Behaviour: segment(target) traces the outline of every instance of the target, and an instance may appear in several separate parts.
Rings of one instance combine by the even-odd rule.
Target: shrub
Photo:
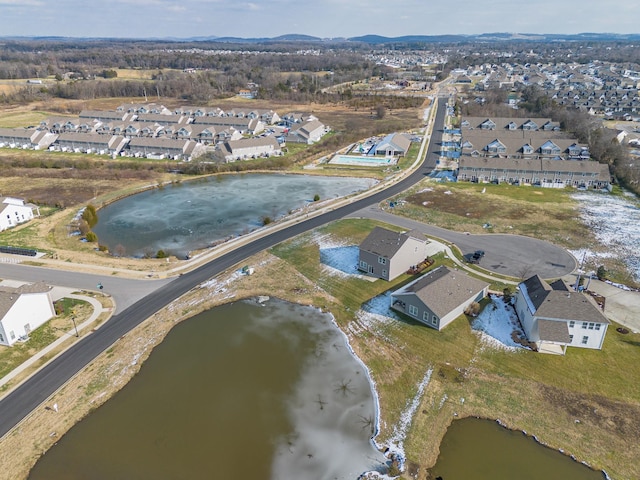
[[[505,287],[503,290],[503,294],[504,302],[506,303],[510,303],[512,298],[512,293],[510,288],[509,287]]]
[[[98,217],[96,209],[92,204],[88,204],[84,211],[83,210],[82,219],[86,221],[88,225],[92,228],[96,225],[98,221]]]
[[[313,198],[313,201],[316,202],[320,200],[320,196],[319,194],[315,194]]]
[[[156,254],[156,258],[160,258],[159,259],[163,258],[167,258],[167,254],[164,250],[160,249],[161,250],[158,250]]]
[[[607,275],[607,272],[604,266],[603,267],[602,265],[598,267],[596,274],[598,279],[601,280],[605,280]]]
[[[271,217],[267,216],[266,216],[262,218],[263,224],[263,225],[267,225],[273,222],[273,219]]]
[[[480,304],[477,302],[472,302],[464,311],[465,315],[470,316],[477,316],[480,311]]]
[[[94,232],[90,231],[86,233],[85,237],[88,242],[97,242],[98,239],[97,236]]]

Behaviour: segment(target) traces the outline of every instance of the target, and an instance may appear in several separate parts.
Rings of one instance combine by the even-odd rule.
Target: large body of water
[[[151,190],[122,199],[100,210],[98,223],[94,229],[101,244],[122,255],[138,257],[155,256],[159,249],[182,258],[191,251],[206,248],[221,240],[247,233],[263,226],[265,216],[275,220],[292,211],[303,208],[311,203],[317,194],[321,201],[343,196],[370,188],[376,181],[365,178],[328,177],[300,175],[264,174],[241,174],[216,176]]]
[[[356,479],[363,471],[383,469],[386,459],[370,442],[376,424],[377,406],[366,369],[351,353],[345,337],[332,322],[332,317],[317,310],[276,300],[270,300],[262,306],[253,301],[244,301],[212,309],[176,326],[153,352],[136,376],[110,400],[75,426],[38,461],[30,475],[30,480],[197,479]]]
[[[433,479],[439,477],[443,480],[570,480],[604,480],[603,472],[593,471],[586,466],[557,451],[540,445],[532,438],[526,436],[522,433],[505,429],[493,421],[471,418],[454,421],[447,431],[440,446],[440,454],[435,465],[430,471]]]

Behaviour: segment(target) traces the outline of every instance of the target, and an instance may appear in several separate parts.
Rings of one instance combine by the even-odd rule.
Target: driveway
[[[482,250],[486,253],[477,266],[494,273],[511,276],[517,278],[524,278],[537,274],[546,279],[555,279],[572,273],[577,267],[576,259],[564,249],[545,241],[518,235],[496,234],[467,234],[448,230],[382,211],[378,206],[370,206],[356,212],[349,217],[362,217],[369,218],[405,228],[418,230],[428,236],[438,238],[454,244],[460,249],[463,255],[472,254],[477,250]]]

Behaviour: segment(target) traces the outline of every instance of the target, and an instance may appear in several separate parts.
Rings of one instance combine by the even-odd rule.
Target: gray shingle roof
[[[541,319],[538,322],[538,332],[541,341],[554,342],[567,344],[571,341],[566,321],[557,321]]]
[[[392,258],[395,254],[407,240],[409,238],[415,238],[421,240],[426,241],[426,237],[419,232],[413,231],[406,233],[395,232],[381,227],[375,227],[360,245],[360,249],[383,257]]]
[[[37,282],[32,284],[25,284],[19,287],[0,286],[0,319],[3,318],[22,294],[45,293],[51,290],[51,287],[43,282]]]
[[[446,266],[441,266],[425,274],[396,293],[413,293],[439,317],[442,318],[468,299],[473,295],[481,291],[490,284],[474,278],[459,271],[451,271]]]
[[[554,288],[537,275],[522,282],[535,309],[534,316],[550,319],[582,321],[609,324],[608,320],[591,297],[579,292],[572,291],[565,286],[561,287],[558,282],[553,282]]]

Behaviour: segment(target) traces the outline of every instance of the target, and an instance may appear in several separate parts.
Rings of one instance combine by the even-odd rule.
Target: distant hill
[[[267,38],[218,37],[214,36],[197,36],[186,38],[168,37],[138,38],[79,38],[51,36],[32,37],[0,36],[1,40],[30,40],[64,42],[69,41],[79,42],[86,41],[154,41],[185,42],[200,42],[246,44],[275,43],[289,42],[294,43],[340,43],[351,42],[375,45],[394,44],[482,42],[530,41],[534,42],[557,41],[640,41],[640,34],[594,33],[590,32],[575,34],[542,34],[495,32],[471,35],[454,34],[436,35],[411,35],[395,37],[388,37],[374,34],[345,38],[323,38],[301,34],[290,34]]]

